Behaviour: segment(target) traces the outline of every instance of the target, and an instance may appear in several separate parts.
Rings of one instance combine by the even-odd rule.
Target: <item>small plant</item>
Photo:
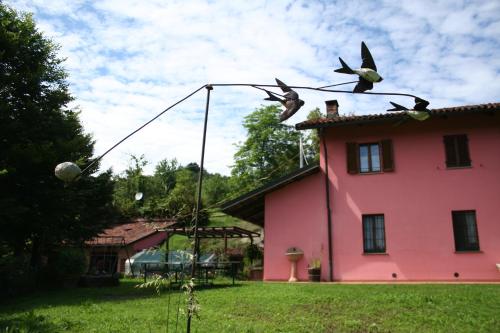
[[[252,265],[253,265],[255,260],[262,260],[263,256],[262,250],[260,249],[258,245],[254,244],[251,244],[247,246],[245,250],[245,255],[249,260],[251,264]]]
[[[194,278],[192,278],[186,283],[182,285],[182,288],[187,298],[187,304],[188,316],[193,317],[199,318],[198,314],[200,309],[200,306],[197,298],[194,292],[195,283],[194,282]]]
[[[308,272],[309,277],[309,281],[314,282],[319,282],[321,279],[321,260],[317,258],[313,258],[309,263]]]
[[[136,288],[140,288],[149,289],[149,288],[154,289],[158,296],[159,295],[160,295],[163,290],[170,286],[170,281],[169,279],[157,274],[155,274],[150,281],[137,285]]]
[[[321,267],[321,260],[317,258],[314,258],[313,260],[312,258],[309,264],[309,269],[320,269]]]

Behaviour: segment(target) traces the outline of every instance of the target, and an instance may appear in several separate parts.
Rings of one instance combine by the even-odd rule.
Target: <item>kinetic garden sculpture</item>
[[[200,170],[198,182],[197,202],[194,225],[191,227],[194,239],[192,277],[195,275],[196,265],[198,255],[197,240],[198,221],[201,199],[201,192],[203,177],[204,160],[207,124],[210,99],[210,94],[214,87],[237,86],[251,87],[265,91],[268,96],[265,100],[280,102],[285,109],[280,116],[280,121],[285,121],[295,114],[304,104],[295,90],[311,90],[325,92],[352,94],[363,94],[411,97],[415,99],[415,106],[411,110],[401,105],[391,102],[393,108],[386,111],[406,112],[410,117],[421,121],[430,117],[428,108],[429,102],[412,94],[388,92],[366,92],[373,89],[373,84],[383,80],[379,74],[372,56],[366,44],[361,42],[361,53],[362,63],[360,69],[352,69],[339,57],[342,67],[334,71],[338,73],[358,75],[359,81],[346,82],[320,87],[296,86],[289,86],[276,78],[276,85],[244,83],[229,83],[205,84],[170,106],[122,139],[90,163],[82,171],[74,162],[65,162],[58,165],[55,170],[56,177],[68,183],[76,180],[83,175],[96,163],[120,144],[168,111],[205,88],[207,92],[201,157]],[[353,83],[357,83],[352,91],[346,90],[334,90],[329,88]],[[192,314],[188,308],[188,315],[187,332],[190,332],[190,326]],[[280,88],[284,94],[278,93],[268,90],[270,88]]]

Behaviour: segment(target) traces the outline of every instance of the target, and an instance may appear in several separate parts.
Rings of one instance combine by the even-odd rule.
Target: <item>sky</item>
[[[96,140],[95,153],[100,155],[129,133],[175,102],[207,83],[248,83],[273,84],[276,77],[290,85],[318,87],[357,79],[332,71],[339,66],[338,56],[355,68],[360,67],[360,43],[366,41],[384,81],[375,85],[373,92],[399,92],[415,94],[430,101],[430,108],[500,102],[500,1],[421,0],[373,1],[279,1],[102,0],[98,1],[72,0],[6,0],[6,4],[18,10],[32,13],[40,31],[60,46],[59,55],[66,59],[64,66],[69,74],[70,91],[76,100],[68,107],[81,109],[80,116],[85,129]],[[150,174],[159,160],[176,158],[182,165],[200,160],[206,93],[204,89],[174,108],[133,136],[103,158],[101,169],[112,168],[116,174],[123,172],[130,163],[130,155],[143,156],[150,162],[145,171]],[[205,166],[208,171],[229,175],[237,143],[245,140],[244,117],[262,105],[267,105],[264,92],[248,87],[216,87],[211,93]],[[384,113],[391,101],[412,107],[413,99],[381,96],[324,93],[302,90],[298,93],[305,103],[301,110],[285,123],[292,125],[305,120],[308,112],[317,107],[324,111],[324,101],[338,99],[340,114],[359,114]]]

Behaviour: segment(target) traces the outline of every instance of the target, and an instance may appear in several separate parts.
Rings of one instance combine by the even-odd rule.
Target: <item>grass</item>
[[[233,287],[222,285],[209,289],[200,289],[195,292],[201,305],[200,318],[193,321],[192,332],[397,332],[498,332],[500,327],[500,285],[342,285],[267,283],[244,282]],[[171,304],[169,332],[175,332],[176,304],[184,301],[184,296],[178,292],[156,296],[153,291],[134,288],[137,281],[123,280],[120,287],[113,288],[64,290],[37,293],[28,297],[19,298],[0,305],[0,332],[158,332],[166,332],[167,303]],[[180,314],[178,332],[185,332],[185,316]],[[7,331],[5,327],[17,327],[20,329]]]

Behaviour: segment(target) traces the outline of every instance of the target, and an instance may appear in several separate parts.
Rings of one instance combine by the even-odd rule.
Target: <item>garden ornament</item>
[[[81,169],[75,163],[71,162],[65,162],[58,164],[55,169],[55,176],[61,180],[65,182],[70,182],[76,179],[81,173]]]
[[[390,112],[395,111],[404,111],[411,117],[422,122],[430,117],[430,110],[427,109],[429,102],[423,99],[416,97],[415,100],[415,105],[413,109],[411,110],[399,104],[393,102],[389,102],[393,105],[394,108],[386,110]]]
[[[278,85],[282,90],[285,94],[282,96],[286,99],[280,99],[277,94],[274,93],[267,90],[265,90],[269,97],[264,99],[270,101],[278,101],[285,107],[285,111],[280,114],[280,123],[288,119],[294,114],[304,105],[304,101],[299,99],[298,93],[293,90],[280,80],[276,78],[276,81]]]
[[[384,79],[377,73],[377,69],[375,63],[369,50],[363,41],[361,44],[361,53],[362,61],[361,68],[357,69],[351,69],[339,56],[340,63],[342,64],[342,68],[334,70],[335,72],[347,74],[357,74],[359,77],[359,81],[352,92],[357,93],[361,93],[367,90],[372,90],[374,82],[380,82]]]

